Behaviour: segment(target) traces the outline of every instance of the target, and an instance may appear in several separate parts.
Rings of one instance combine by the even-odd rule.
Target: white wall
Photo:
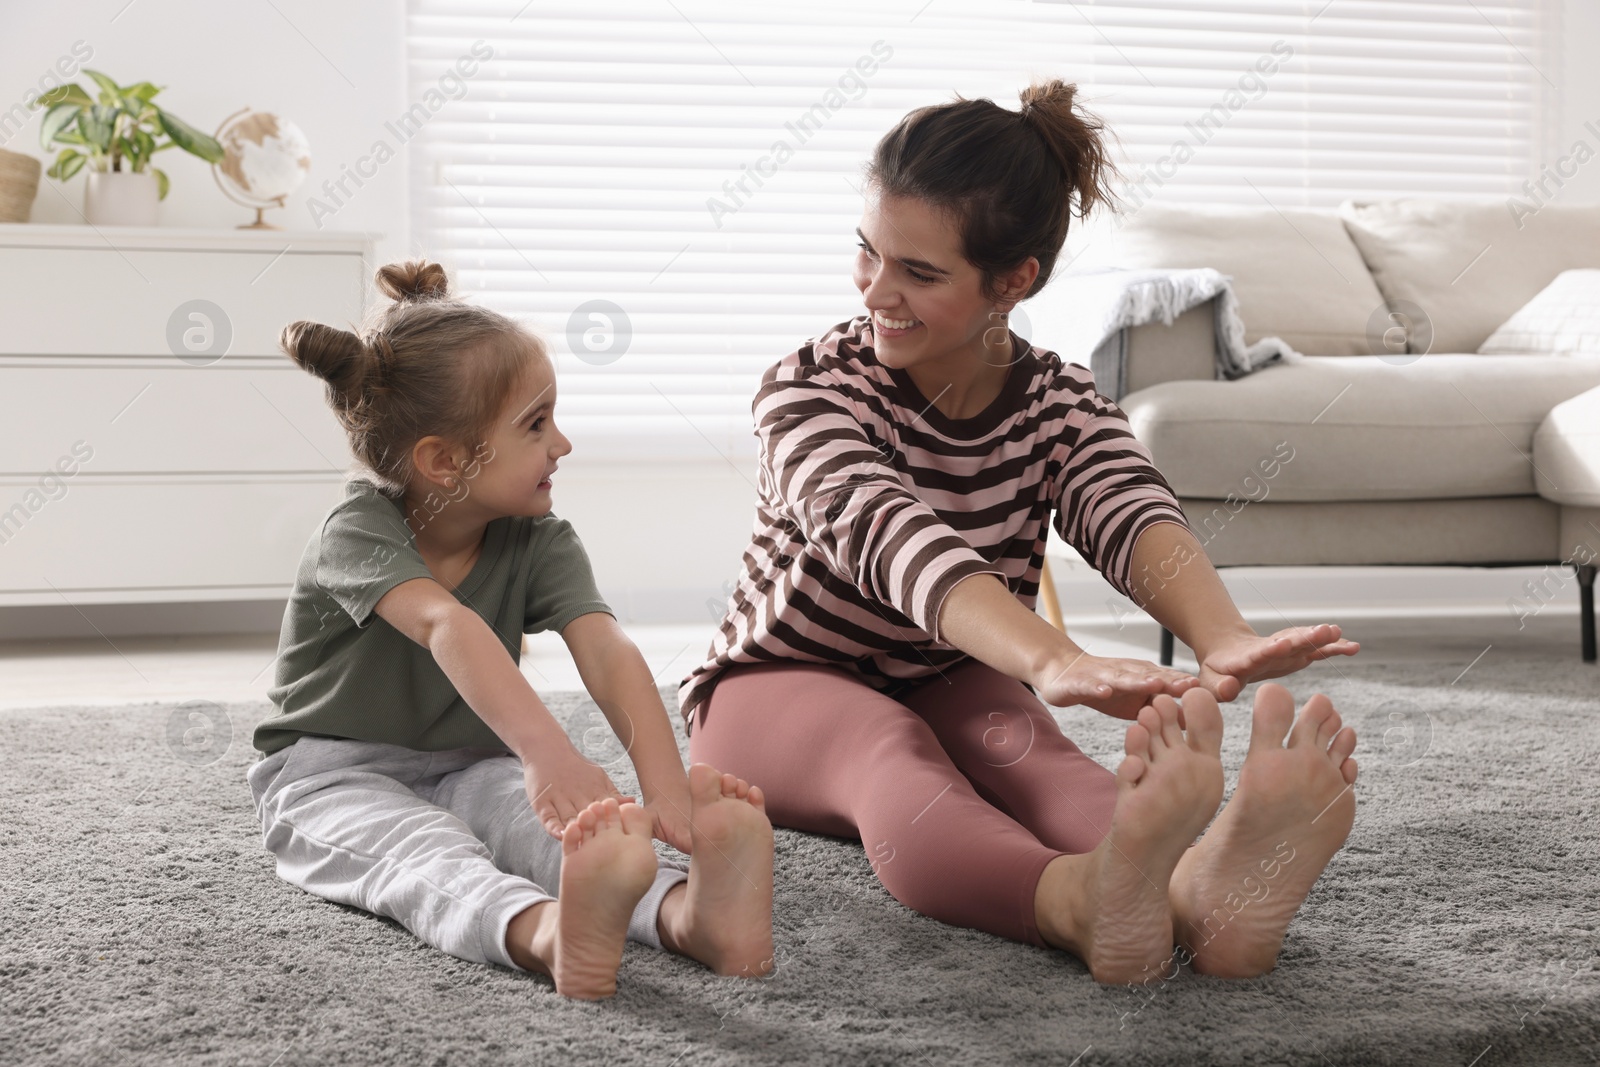
[[[288,229],[314,228],[307,202],[386,132],[384,125],[408,108],[402,0],[372,0],[334,4],[289,0],[260,3],[206,3],[195,0],[96,0],[92,3],[34,4],[5,0],[0,47],[0,113],[10,109],[76,48],[93,52],[86,64],[123,82],[148,79],[167,86],[158,102],[207,132],[242,106],[274,111],[299,124],[312,146],[313,169],[307,184],[272,220]],[[708,448],[703,462],[678,465],[619,465],[586,460],[580,450],[564,462],[556,510],[576,523],[590,549],[602,587],[626,616],[643,621],[700,621],[734,574],[750,528],[753,470],[735,468]],[[1358,603],[1395,607],[1413,604],[1490,608],[1517,594],[1525,574],[1518,571],[1420,571],[1399,582],[1394,571],[1328,573],[1306,568],[1272,577],[1271,602],[1286,607]],[[1560,156],[1581,138],[1600,151],[1600,139],[1584,122],[1600,127],[1600,2],[1562,0],[1563,52],[1544,72],[1565,89],[1552,135]],[[325,226],[381,233],[379,261],[417,254],[408,231],[409,165],[402,148]],[[252,216],[223,197],[204,163],[175,150],[161,155],[174,187],[160,209],[162,226],[231,227]],[[46,179],[34,204],[33,222],[79,222],[84,180],[81,174],[64,186]],[[1063,567],[1068,613],[1105,614],[1111,592],[1091,573]],[[1560,203],[1600,202],[1600,162],[1589,162],[1557,193]],[[184,628],[185,622],[169,608],[135,617],[126,612],[101,617],[115,629]],[[37,139],[39,113],[33,112],[18,133],[0,127],[0,146],[45,158]],[[259,604],[238,614],[239,626],[276,628],[277,608]],[[194,614],[203,628],[229,628],[212,607]],[[26,632],[39,633],[51,623],[33,621]]]

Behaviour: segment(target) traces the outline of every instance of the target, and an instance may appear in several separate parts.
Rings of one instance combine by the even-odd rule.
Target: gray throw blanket
[[[1279,337],[1265,337],[1248,346],[1244,342],[1244,329],[1230,277],[1212,268],[1166,269],[1128,269],[1108,268],[1062,273],[1054,282],[1053,307],[1068,313],[1070,321],[1082,327],[1068,333],[1069,342],[1055,350],[1064,359],[1091,368],[1098,391],[1117,402],[1123,397],[1126,383],[1127,334],[1130,327],[1154,321],[1169,325],[1183,312],[1219,296],[1215,304],[1216,378],[1237,379],[1278,360],[1292,362],[1304,358]]]

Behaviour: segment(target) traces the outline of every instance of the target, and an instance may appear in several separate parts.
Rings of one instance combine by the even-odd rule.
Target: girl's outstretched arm
[[[602,769],[581,755],[528,682],[496,634],[481,617],[431,578],[415,578],[396,585],[379,600],[373,609],[392,626],[426,648],[473,711],[494,731],[523,762],[530,803],[546,830],[558,838],[569,821],[594,800],[622,796]]]
[[[645,659],[612,615],[592,611],[573,620],[561,632],[587,689],[625,747],[637,773],[645,805],[655,817],[655,836],[685,853],[691,852],[690,821],[691,804],[687,779],[668,714]]]

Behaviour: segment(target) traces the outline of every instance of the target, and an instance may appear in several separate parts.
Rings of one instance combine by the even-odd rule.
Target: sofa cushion
[[[1477,350],[1479,354],[1564,353],[1600,356],[1600,269],[1575,269],[1562,272],[1547,286],[1500,325]]]
[[[1464,202],[1406,198],[1371,202],[1346,200],[1338,211],[1381,292],[1392,308],[1414,317],[1416,307],[1431,326],[1431,345],[1410,350],[1446,353],[1475,353],[1493,330],[1542,290],[1564,269],[1600,267],[1600,206],[1545,205],[1537,210],[1516,211],[1518,201]]]
[[[1224,501],[1179,498],[1185,516],[1210,561],[1219,566],[1415,565],[1545,562],[1560,558],[1560,531],[1569,510],[1535,495],[1510,497],[1316,503],[1278,501],[1269,507],[1232,507]]]
[[[1590,507],[1600,506],[1600,389],[1595,389],[1572,398],[1554,407],[1536,431],[1533,444],[1533,462],[1538,470],[1538,491],[1546,498],[1566,505]]]
[[[1149,447],[1158,467],[1181,498],[1300,501],[1379,500],[1508,496],[1536,494],[1532,455],[1535,432],[1554,406],[1600,385],[1600,361],[1554,356],[1488,356],[1454,354],[1425,356],[1402,366],[1382,357],[1311,357],[1269,366],[1239,381],[1169,381],[1129,394],[1120,402],[1138,439]]]
[[[1368,342],[1369,322],[1386,305],[1336,212],[1210,205],[1178,207],[1151,202],[1123,217],[1100,224],[1105,228],[1090,236],[1075,262],[1087,266],[1162,268],[1211,267],[1231,277],[1248,346],[1265,337],[1277,336],[1298,351],[1311,354],[1366,355],[1377,352]]]

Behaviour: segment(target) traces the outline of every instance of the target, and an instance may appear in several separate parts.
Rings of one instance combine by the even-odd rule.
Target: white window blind
[[[411,0],[407,36],[410,102],[426,102],[411,138],[413,248],[447,264],[472,298],[534,324],[557,354],[562,425],[585,453],[642,461],[748,457],[754,450],[748,406],[762,371],[806,339],[862,310],[850,278],[862,167],[878,137],[915,106],[985,95],[1010,108],[1029,79],[1055,76],[1080,83],[1083,102],[1112,128],[1123,200],[1331,207],[1350,196],[1500,198],[1517,194],[1552,154],[1557,6],[1549,0],[1100,0],[1094,3],[820,0],[801,5],[653,0],[594,2]],[[440,83],[480,40],[494,51],[468,78]]]

